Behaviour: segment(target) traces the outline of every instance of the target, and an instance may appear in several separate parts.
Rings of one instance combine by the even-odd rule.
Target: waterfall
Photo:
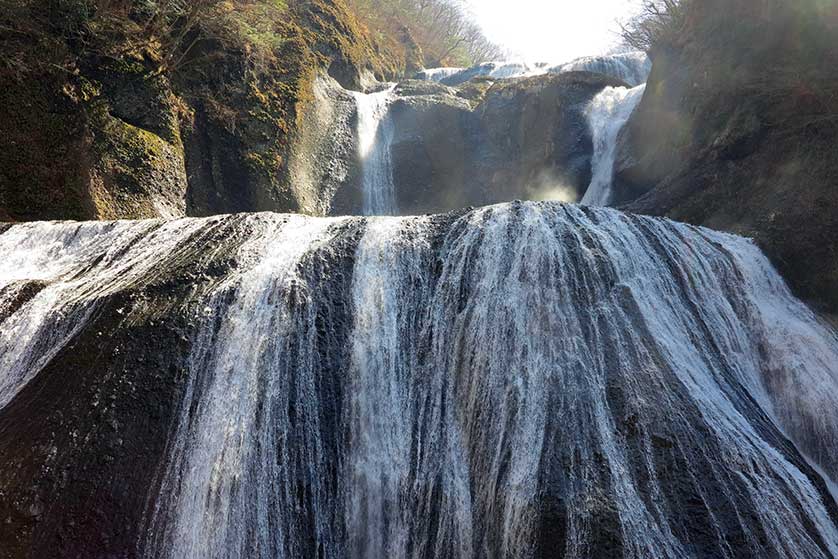
[[[546,70],[546,64],[532,64],[521,61],[497,61],[488,62],[467,68],[437,68],[424,70],[416,74],[415,79],[433,81],[450,86],[456,86],[478,77],[487,77],[497,79],[506,79],[543,74]]]
[[[201,220],[183,220],[164,223],[150,220],[137,222],[98,222],[50,224],[34,223],[16,225],[0,236],[0,251],[6,264],[0,271],[0,395],[0,408],[6,405],[84,326],[102,300],[156,272],[157,263],[168,255],[174,253],[183,239],[208,223]]]
[[[209,296],[202,319],[203,327],[190,360],[193,372],[182,412],[183,418],[174,436],[170,470],[173,475],[165,481],[162,491],[169,496],[165,509],[157,512],[172,522],[157,519],[153,557],[192,558],[219,557],[304,557],[304,539],[315,537],[333,557],[336,550],[328,544],[334,522],[327,521],[335,501],[324,496],[328,468],[322,447],[315,376],[317,364],[311,361],[312,315],[308,312],[304,301],[314,297],[294,268],[309,251],[328,240],[329,220],[310,220],[294,215],[285,222],[273,219],[261,224],[261,232],[242,247],[243,258],[253,259],[253,267],[241,275],[233,275]],[[294,481],[301,478],[309,484],[311,513],[316,523],[306,526],[293,517],[299,509]],[[298,406],[291,417],[290,402]]]
[[[347,482],[345,512],[348,535],[348,556],[361,558],[405,557],[417,519],[403,505],[402,496],[410,495],[412,483],[414,417],[417,411],[413,378],[420,366],[415,338],[403,334],[421,326],[412,312],[401,312],[406,304],[416,308],[424,302],[430,287],[424,267],[428,265],[428,222],[422,218],[414,220],[383,219],[370,223],[357,249],[351,296],[356,315],[352,329],[349,372],[348,399],[344,407],[348,429],[348,453],[345,478]]]
[[[449,78],[463,72],[466,68],[456,67],[441,67],[437,68],[426,69],[419,72],[414,76],[414,79],[426,81],[432,81],[440,83]]]
[[[652,64],[647,54],[641,51],[580,58],[570,62],[549,68],[547,71],[553,73],[562,73],[576,71],[583,71],[603,74],[621,80],[630,86],[635,87],[646,82],[651,69]]]
[[[0,409],[11,404],[77,334],[95,327],[97,308],[118,311],[126,296],[139,295],[156,320],[183,325],[185,387],[156,480],[135,490],[149,495],[138,546],[144,558],[327,558],[616,557],[829,558],[838,556],[838,505],[828,489],[838,477],[838,335],[793,295],[760,250],[747,239],[654,218],[631,216],[610,209],[542,202],[505,204],[436,217],[311,218],[268,213],[170,221],[17,224],[0,232],[0,255],[7,264],[0,272]],[[167,304],[166,279],[183,268],[212,280],[184,291],[190,299]],[[223,233],[225,246],[206,245],[213,229]],[[142,401],[112,403],[144,411]],[[225,253],[220,261],[205,256],[212,251]],[[118,357],[101,355],[102,367]]]
[[[392,120],[387,116],[395,83],[383,90],[369,94],[352,92],[356,100],[358,121],[357,128],[358,151],[362,166],[362,181],[363,201],[362,214],[367,215],[393,215],[398,212],[396,202],[390,148],[394,132]]]
[[[190,380],[145,544],[145,557],[334,557],[369,558],[588,556],[616,555],[631,558],[684,556],[826,558],[838,555],[838,508],[805,455],[834,481],[838,472],[838,337],[792,295],[762,253],[749,240],[662,220],[554,203],[514,203],[445,217],[318,219],[264,215],[252,219],[235,268],[206,298],[190,361]]]
[[[592,180],[581,202],[582,204],[604,206],[612,202],[613,194],[612,184],[619,134],[642,98],[646,85],[641,85],[631,89],[620,87],[607,87],[592,100],[587,110],[588,123],[593,136],[594,152],[592,158]]]
[[[553,65],[546,63],[530,63],[519,61],[490,62],[467,68],[455,68],[449,67],[426,69],[416,74],[415,79],[439,82],[451,86],[456,86],[478,77],[488,77],[498,79],[504,79],[540,75],[547,73],[558,74],[579,71],[598,73],[620,80],[633,87],[645,83],[651,69],[651,61],[644,51],[632,52],[579,58],[565,63]]]

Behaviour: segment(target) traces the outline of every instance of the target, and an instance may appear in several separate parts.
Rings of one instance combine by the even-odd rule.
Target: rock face
[[[838,506],[825,481],[838,478],[838,337],[792,294],[756,246],[746,239],[663,220],[557,203],[513,203],[444,215],[407,218],[321,218],[265,213],[163,221],[16,224],[0,231],[0,236],[0,440],[0,558],[236,559],[402,557],[474,558],[705,557],[828,559],[838,555]]]
[[[58,219],[111,219],[125,217],[181,216],[185,214],[187,180],[178,111],[172,103],[171,86],[164,77],[148,78],[148,67],[141,58],[117,60],[90,59],[78,75],[61,75],[50,73],[7,83],[0,93],[0,122],[3,146],[0,150],[0,217],[15,220]]]
[[[349,213],[340,208],[356,207],[358,200],[343,202],[345,198],[358,190],[360,167],[357,148],[357,118],[355,101],[351,93],[329,76],[321,76],[315,79],[311,101],[304,114],[296,142],[291,151],[289,160],[290,182],[294,187],[301,211],[306,214],[323,216],[332,213]]]
[[[266,52],[245,33],[227,33],[198,26],[185,41],[191,46],[172,63],[156,41],[133,43],[131,33],[97,33],[92,23],[84,34],[75,28],[64,36],[55,30],[66,24],[58,12],[36,20],[44,29],[24,29],[3,39],[2,47],[31,67],[9,78],[0,103],[0,170],[0,218],[13,221],[53,219],[102,219],[201,216],[250,211],[285,211],[319,215],[360,213],[363,164],[359,155],[354,92],[378,87],[379,81],[415,70],[416,46],[407,30],[393,40],[402,42],[404,59],[391,57],[361,29],[341,0],[304,0],[291,2],[269,31],[281,39]],[[424,213],[518,199],[578,199],[590,180],[590,136],[582,111],[600,89],[619,82],[601,75],[573,73],[506,80],[480,77],[451,88],[431,82],[405,81],[397,89],[388,122],[395,128],[391,144],[392,178],[401,213]],[[498,77],[521,72],[525,67],[489,65]],[[129,18],[124,23],[135,30],[137,22]]]
[[[662,215],[754,237],[800,295],[833,313],[838,311],[838,161],[835,154],[838,131],[838,99],[834,94],[838,77],[838,16],[833,8],[814,1],[789,2],[737,0],[733,2],[694,2],[680,43],[657,53],[645,96],[622,135],[616,187],[622,197],[636,200],[625,207],[633,211]]]
[[[394,125],[391,154],[398,209],[401,214],[430,213],[518,199],[540,200],[553,199],[573,201],[582,196],[590,181],[591,138],[584,112],[591,99],[605,87],[622,83],[606,76],[577,72],[560,75],[548,75],[499,81],[481,80],[453,88],[431,82],[403,82],[396,90],[390,116]]]
[[[228,269],[236,233],[219,222],[174,222],[183,234],[175,248],[171,226],[147,220],[119,234],[119,225],[105,222],[57,225],[52,235],[37,235],[37,226],[15,241],[26,253],[25,259],[13,261],[12,282],[6,275],[0,293],[0,318],[3,373],[0,389],[3,410],[0,419],[0,449],[5,467],[0,484],[0,558],[34,557],[133,557],[147,501],[143,487],[153,486],[186,378],[184,374],[188,352],[189,310],[181,304],[217,280],[219,271]],[[75,237],[72,263],[47,247],[61,238],[60,229]],[[83,268],[95,274],[109,267],[113,271],[92,282],[82,278],[77,291],[63,274]],[[7,345],[10,339],[30,336],[31,345],[14,350]],[[10,386],[28,380],[32,382],[11,399]],[[61,312],[41,314],[44,301],[52,301]],[[96,245],[96,236],[108,236],[106,245]],[[34,379],[27,371],[40,370]]]
[[[357,90],[373,75],[380,79],[402,73],[415,63],[388,57],[358,24],[341,0],[305,0],[290,2],[270,33],[280,38],[265,57],[255,55],[254,39],[243,31],[212,32],[199,24],[184,40],[191,48],[175,52],[176,65],[169,62],[158,40],[139,40],[134,35],[148,16],[132,14],[111,33],[88,23],[85,32],[71,26],[61,9],[43,15],[34,4],[20,19],[27,25],[0,38],[0,47],[14,63],[0,69],[0,218],[10,220],[147,218],[267,210],[319,213],[330,192],[348,171],[339,168],[330,175],[306,159],[323,156],[325,132],[318,124],[325,112],[340,112],[346,99],[334,94],[334,83]],[[73,10],[77,4],[67,2],[63,9]],[[82,13],[95,18],[95,11]]]

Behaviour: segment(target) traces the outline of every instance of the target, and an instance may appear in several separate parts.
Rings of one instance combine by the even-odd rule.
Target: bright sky
[[[563,62],[580,56],[601,54],[618,44],[618,21],[629,17],[638,4],[639,0],[466,0],[490,39],[529,61]]]

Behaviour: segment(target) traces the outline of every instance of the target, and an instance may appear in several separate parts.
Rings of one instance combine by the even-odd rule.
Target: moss
[[[87,103],[102,95],[102,88],[100,83],[89,80],[83,77],[79,77],[80,86],[77,88],[80,94],[78,100]]]
[[[266,209],[297,210],[287,164],[313,96],[315,77],[326,71],[346,87],[359,88],[365,71],[387,79],[405,72],[405,56],[396,47],[405,37],[372,37],[341,0],[311,0],[289,3],[279,0],[258,0],[254,2],[221,4],[220,19],[201,22],[187,40],[195,46],[167,75],[159,72],[166,58],[163,38],[146,37],[135,19],[109,21],[91,13],[70,32],[53,36],[51,26],[7,49],[46,69],[17,90],[3,90],[0,131],[13,145],[0,158],[0,211],[17,219],[123,217],[145,216],[139,200],[125,193],[148,193],[152,182],[162,180],[175,191],[175,165],[188,153],[193,190],[202,190],[218,199],[216,208],[199,212]],[[36,98],[38,107],[20,115],[19,99]]]
[[[94,217],[102,219],[156,217],[164,205],[170,214],[177,215],[177,197],[182,197],[186,188],[186,179],[183,164],[182,145],[172,144],[153,132],[127,122],[115,116],[107,98],[100,96],[87,105],[86,109],[88,129],[92,138],[89,147],[88,189],[93,207]]]
[[[496,82],[493,78],[479,77],[460,85],[457,89],[457,95],[467,100],[472,108],[477,107],[483,100],[488,92]]]
[[[18,220],[47,219],[84,219],[90,217],[92,205],[86,186],[86,164],[85,147],[88,140],[83,111],[79,98],[82,84],[57,71],[30,76],[22,81],[8,82],[0,91],[0,134],[3,144],[0,154],[0,204],[7,219]]]
[[[398,38],[388,38],[392,41],[375,40],[347,7],[343,0],[311,0],[300,5],[295,14],[300,25],[307,33],[308,43],[315,53],[333,64],[369,69],[380,78],[387,79],[403,75],[407,66],[404,52],[399,53],[393,45],[398,43]],[[340,82],[342,76],[336,76]],[[345,68],[337,68],[338,72]]]
[[[148,73],[148,69],[142,62],[142,61],[135,58],[126,58],[108,59],[106,64],[103,65],[103,69],[111,72],[130,75],[143,76]]]
[[[103,159],[135,166],[140,166],[163,156],[167,144],[163,139],[149,131],[134,126],[111,116],[108,111],[108,105],[104,102],[98,102],[92,110],[94,123],[101,132],[104,142],[100,142],[101,155]]]

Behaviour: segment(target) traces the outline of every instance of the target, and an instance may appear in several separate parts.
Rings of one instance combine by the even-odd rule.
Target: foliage
[[[76,56],[92,54],[115,58],[154,52],[158,73],[172,73],[183,65],[195,61],[201,41],[212,41],[244,52],[258,64],[264,64],[265,60],[271,58],[284,41],[279,25],[288,9],[282,0],[49,0],[43,3],[32,0],[0,0],[3,17],[0,28],[20,39],[39,42],[58,39],[64,41],[66,50]],[[23,57],[18,49],[2,44],[4,56],[0,62],[10,70],[23,70]],[[52,60],[53,66],[60,61]],[[36,64],[44,61],[32,60]]]
[[[76,60],[90,54],[112,58],[137,57],[155,60],[158,73],[171,75],[187,65],[192,65],[208,52],[207,45],[245,53],[255,70],[273,65],[287,38],[290,9],[285,0],[0,0],[0,71],[12,75],[24,73],[34,65],[63,66],[70,72]],[[368,56],[401,50],[403,60],[427,66],[448,65],[470,65],[498,57],[501,50],[488,40],[470,15],[462,0],[345,0],[357,20],[368,29],[376,47]],[[53,53],[49,61],[46,56],[33,57],[26,53],[32,44],[40,44],[42,54]],[[300,8],[310,0],[287,0]]]
[[[428,67],[452,65],[467,66],[497,58],[501,55],[501,49],[486,38],[480,27],[471,16],[462,0],[347,0],[352,8],[369,27],[378,33],[393,36],[398,35],[400,29],[407,29],[422,51],[424,65]]]
[[[622,37],[625,43],[635,49],[650,52],[657,48],[662,48],[676,44],[683,31],[692,2],[688,0],[643,0],[639,14],[626,23],[622,25]]]

